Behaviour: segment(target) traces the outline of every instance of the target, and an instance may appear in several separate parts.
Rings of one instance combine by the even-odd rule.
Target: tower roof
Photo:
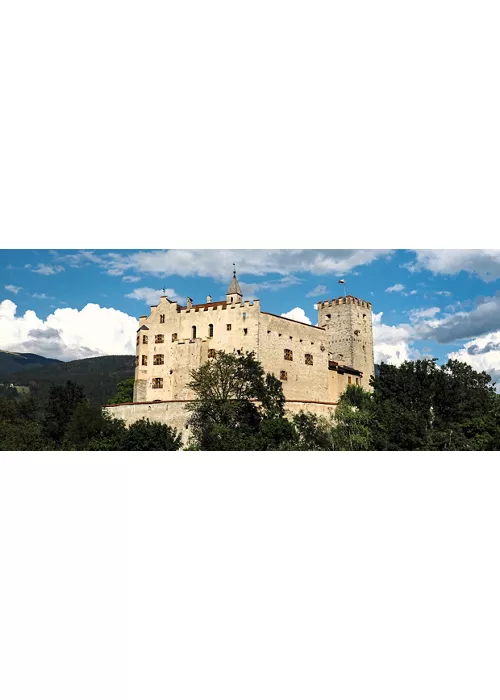
[[[233,273],[233,277],[227,291],[227,295],[233,294],[237,294],[241,296],[242,296],[242,294],[236,275],[236,270],[234,270]]]

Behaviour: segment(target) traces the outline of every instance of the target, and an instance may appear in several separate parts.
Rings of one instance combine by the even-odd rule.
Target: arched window
[[[233,303],[233,297],[231,297],[231,303]]]
[[[209,324],[209,337],[213,337],[213,324]]]
[[[192,326],[192,338],[195,339],[196,337],[196,326]]]

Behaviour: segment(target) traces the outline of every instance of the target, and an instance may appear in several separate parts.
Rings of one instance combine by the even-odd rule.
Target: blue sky
[[[37,352],[69,360],[97,354],[132,354],[136,319],[148,311],[149,304],[157,302],[162,289],[182,303],[188,295],[200,303],[209,293],[215,299],[223,298],[235,263],[242,288],[246,298],[260,298],[263,310],[317,323],[314,303],[343,294],[340,278],[346,279],[347,292],[373,303],[376,359],[395,362],[431,355],[443,363],[451,356],[468,361],[478,369],[485,369],[500,379],[500,250],[266,250],[189,250],[1,250],[0,281],[1,286],[0,349]]]

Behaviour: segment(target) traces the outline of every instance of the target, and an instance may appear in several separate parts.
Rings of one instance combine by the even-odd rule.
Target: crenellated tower
[[[321,301],[317,303],[318,317],[318,326],[327,332],[327,342],[330,359],[341,362],[363,372],[362,384],[366,391],[370,389],[369,382],[374,373],[373,327],[372,316],[372,307],[371,303],[352,296],[348,295],[327,301]]]

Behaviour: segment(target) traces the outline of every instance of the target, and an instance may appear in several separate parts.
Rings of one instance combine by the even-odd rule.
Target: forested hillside
[[[57,365],[64,364],[59,360],[47,358],[31,353],[17,353],[0,350],[0,378],[4,378],[14,373],[17,374],[26,370],[51,365]]]
[[[69,380],[82,387],[86,396],[93,404],[105,405],[115,393],[118,383],[135,375],[134,356],[124,356],[105,356],[67,362],[59,362],[45,366],[4,375],[0,371],[0,382],[6,382],[20,385],[29,386],[32,393],[38,395],[45,400],[48,396],[51,384],[60,385],[65,384]]]

